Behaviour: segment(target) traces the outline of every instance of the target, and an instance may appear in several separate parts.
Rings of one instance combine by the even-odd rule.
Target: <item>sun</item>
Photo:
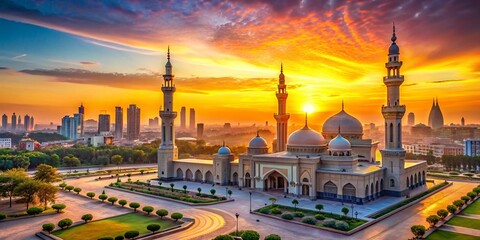
[[[312,105],[308,103],[303,106],[303,111],[308,114],[312,113],[314,110],[314,109],[313,105]]]

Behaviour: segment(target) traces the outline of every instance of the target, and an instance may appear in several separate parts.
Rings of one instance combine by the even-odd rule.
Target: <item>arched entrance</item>
[[[233,183],[233,185],[238,185],[238,174],[235,172],[234,172],[232,177]]]
[[[355,202],[356,200],[356,189],[351,183],[347,183],[349,184],[344,185],[342,190],[343,194],[343,199],[344,201],[348,201]]]
[[[287,182],[286,184],[286,179],[280,173],[276,171],[273,171],[267,175],[264,179],[264,190],[273,191],[278,191],[287,192],[286,188]]]
[[[302,183],[302,195],[307,196],[311,195],[310,194],[310,187],[308,183],[309,182],[307,178],[303,178]]]
[[[202,174],[200,170],[197,170],[195,173],[195,181],[197,182],[201,182],[202,180]]]
[[[208,183],[213,183],[213,175],[210,171],[206,171],[208,172],[205,174],[205,181]]]
[[[181,168],[178,168],[176,173],[176,177],[180,179],[183,179],[184,178],[183,174],[183,170],[182,172]]]
[[[248,172],[245,174],[244,183],[244,187],[249,188],[251,188],[251,178],[249,173]]]
[[[333,182],[329,181],[328,182],[324,184],[324,198],[336,199],[337,197],[337,187]]]
[[[186,174],[186,180],[188,181],[192,181],[193,179],[193,174],[191,170],[189,169],[187,169]]]

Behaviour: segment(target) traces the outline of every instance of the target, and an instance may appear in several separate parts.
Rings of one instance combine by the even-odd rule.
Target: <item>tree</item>
[[[324,208],[323,204],[316,204],[315,207],[319,212],[320,214],[321,212]]]
[[[41,164],[37,166],[36,171],[34,174],[34,179],[42,182],[46,182],[49,183],[56,182],[61,180],[61,176],[60,175],[57,171],[57,169],[49,165],[43,164]]]
[[[271,197],[267,200],[271,201],[271,205],[273,206],[277,200],[276,198],[272,197]]]
[[[458,208],[454,205],[448,205],[447,208],[448,212],[450,212],[452,214],[456,212]]]
[[[230,235],[224,234],[226,235],[220,235],[214,238],[213,240],[234,240],[234,238]]]
[[[113,240],[124,240],[124,236],[122,235],[120,235],[114,238],[116,239]]]
[[[136,163],[144,163],[146,159],[146,155],[144,151],[142,150],[135,150],[134,149],[132,158],[135,164]]]
[[[145,206],[142,208],[142,212],[143,211],[147,213],[147,215],[151,215],[149,214],[154,211],[154,208],[151,206]]]
[[[347,216],[348,212],[349,214],[349,209],[347,207],[343,207],[341,210],[344,215]]]
[[[293,199],[291,203],[292,203],[293,206],[294,204],[294,211],[296,211],[296,208],[299,203],[300,202],[296,199]]]
[[[422,225],[413,225],[411,228],[411,232],[414,234],[415,238],[416,239],[421,237],[425,234],[426,230],[426,228]]]
[[[119,171],[119,166],[123,161],[123,157],[121,155],[115,154],[117,155],[113,155],[111,158],[111,162],[115,164],[115,166],[116,164],[119,172],[120,170]]]
[[[265,240],[281,240],[281,237],[279,235],[275,234],[269,234],[271,235],[267,235],[264,239]]]
[[[183,185],[184,192],[186,195],[187,191],[187,185]]]
[[[93,199],[93,196],[94,198],[96,194],[93,192],[88,192],[86,195],[92,199]]]
[[[87,222],[92,220],[93,219],[93,215],[91,214],[85,214],[80,218],[85,221],[86,224]]]
[[[28,209],[27,210],[27,214],[31,215],[35,215],[34,216],[43,212],[43,209],[39,207],[32,207]]]
[[[151,230],[153,234],[154,233],[159,230],[160,230],[161,226],[158,224],[149,224],[148,226],[147,224],[147,228],[150,232]]]
[[[45,231],[49,233],[49,234],[55,229],[55,225],[52,223],[45,223],[47,224],[43,224],[42,227],[43,231]]]
[[[478,196],[480,193],[480,187],[475,187],[472,191],[475,192]]]
[[[71,167],[75,167],[81,164],[80,160],[77,157],[73,156],[65,156],[63,159],[64,164],[68,167],[73,168]]]
[[[65,182],[61,182],[63,183],[59,184],[59,186],[63,191],[67,185]]]
[[[118,199],[115,197],[110,197],[106,200],[109,202],[113,205],[114,205],[115,201],[116,203]]]
[[[244,240],[259,240],[260,238],[260,236],[258,232],[251,230],[246,230],[241,234],[241,238]]]
[[[231,196],[233,193],[233,191],[229,189],[227,192],[227,193],[229,196],[230,199],[231,197]]]
[[[55,202],[56,194],[58,190],[59,189],[51,184],[52,183],[41,182],[37,194],[39,201],[44,203],[44,207],[46,211],[47,207],[47,203],[50,202]]]
[[[162,220],[163,218],[163,217],[168,215],[168,211],[165,209],[160,209],[156,211],[156,214],[161,217]]]
[[[50,165],[54,167],[58,167],[58,166],[60,163],[60,159],[59,155],[58,155],[54,153],[50,156]]]
[[[212,196],[214,196],[216,192],[216,190],[215,189],[211,189],[210,192]]]
[[[140,204],[136,202],[132,202],[129,204],[130,208],[133,208],[136,213],[136,209],[140,207]]]
[[[118,204],[119,202],[119,206],[120,205],[123,207],[125,207],[123,206],[127,204],[127,201],[122,199],[123,200],[119,200]]]
[[[22,183],[28,180],[29,179],[27,174],[23,168],[13,168],[8,170],[1,174],[0,175],[0,192],[9,197],[9,206],[11,209],[12,205],[12,197],[16,195],[15,192],[15,188],[16,188]]]
[[[454,204],[457,208],[461,208],[464,204],[464,201],[462,200],[456,200],[453,202],[453,206]]]
[[[200,195],[202,191],[202,190],[199,186],[197,189],[197,190]],[[480,188],[479,187],[479,189],[480,189]]]
[[[69,191],[70,193],[72,189],[73,191],[74,187],[75,186],[70,185],[68,186],[66,186],[65,189]]]
[[[99,199],[102,200],[103,203],[108,197],[106,194],[101,194],[100,196],[99,194]]]
[[[444,209],[441,209],[437,211],[437,215],[439,216],[441,220],[445,219],[445,217],[447,217],[449,213],[448,211]]]
[[[440,219],[437,215],[430,215],[430,216],[426,218],[426,221],[429,223],[431,227],[434,227],[436,223],[438,223]]]
[[[62,229],[67,228],[73,224],[73,221],[71,219],[67,218],[60,220],[57,225]]]
[[[472,199],[470,197],[466,196],[462,196],[461,199],[462,200],[466,203],[467,203]]]
[[[74,188],[73,191],[77,193],[78,195],[82,190],[83,189],[76,187],[78,188]]]
[[[183,214],[182,214],[178,212],[175,212],[171,214],[171,218],[175,220],[175,222],[182,218],[183,218]]]
[[[60,214],[60,211],[66,208],[66,205],[64,204],[55,204],[51,206],[53,207],[52,208],[56,210],[58,214],[59,212]]]
[[[124,237],[128,239],[132,239],[138,236],[139,236],[139,231],[127,231],[126,233],[125,231]]]
[[[466,194],[468,195],[467,196],[471,198],[472,199],[474,199],[477,195],[478,194],[474,192],[470,192]]]
[[[30,208],[29,207],[29,204],[33,199],[35,195],[39,190],[40,186],[40,182],[36,180],[30,180],[30,179],[22,183],[15,188],[15,195],[20,196],[24,198],[26,202],[26,209]]]
[[[174,183],[172,183],[170,184],[171,190],[172,193],[174,190]]]

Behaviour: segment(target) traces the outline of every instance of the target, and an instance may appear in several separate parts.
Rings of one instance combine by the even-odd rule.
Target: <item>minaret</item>
[[[402,118],[406,110],[405,105],[400,105],[400,86],[404,81],[404,76],[400,74],[400,69],[402,65],[402,61],[399,61],[399,48],[396,43],[397,38],[395,32],[395,25],[393,25],[393,32],[391,40],[392,41],[388,55],[388,61],[385,65],[387,69],[387,76],[382,79],[387,88],[387,105],[382,106],[382,111],[385,121],[385,149],[381,150],[382,156],[382,166],[387,168],[387,181],[385,185],[386,186],[387,194],[391,195],[402,196],[408,191],[403,176],[405,155],[405,151],[402,146]]]
[[[170,62],[170,50],[168,46],[167,60],[165,73],[163,76],[164,82],[162,85],[162,90],[164,97],[164,105],[163,110],[160,111],[160,116],[162,120],[162,133],[161,143],[158,150],[158,177],[161,179],[172,178],[174,177],[173,164],[173,160],[178,159],[178,149],[175,144],[175,133],[174,120],[177,116],[177,112],[173,111],[173,95],[176,90],[176,88],[173,83],[174,75],[172,75],[172,65]]]
[[[278,113],[273,115],[277,122],[277,127],[276,148],[273,150],[276,152],[286,151],[287,135],[288,120],[290,116],[286,111],[286,102],[288,95],[286,90],[285,77],[283,73],[283,64],[282,62],[279,78],[278,91],[277,89],[276,95],[278,102]]]

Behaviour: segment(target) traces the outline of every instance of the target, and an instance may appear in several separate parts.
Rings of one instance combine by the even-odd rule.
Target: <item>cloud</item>
[[[7,67],[1,67],[0,65],[0,70],[11,70],[11,68]]]
[[[100,65],[98,63],[94,62],[85,61],[81,61],[80,63],[81,65],[90,66],[95,66]]]
[[[457,82],[466,81],[466,79],[450,79],[446,80],[440,80],[430,81],[429,83],[439,84],[440,83],[444,83]]]
[[[15,60],[18,60],[27,56],[27,54],[22,54],[20,55],[15,56],[11,59]]]

